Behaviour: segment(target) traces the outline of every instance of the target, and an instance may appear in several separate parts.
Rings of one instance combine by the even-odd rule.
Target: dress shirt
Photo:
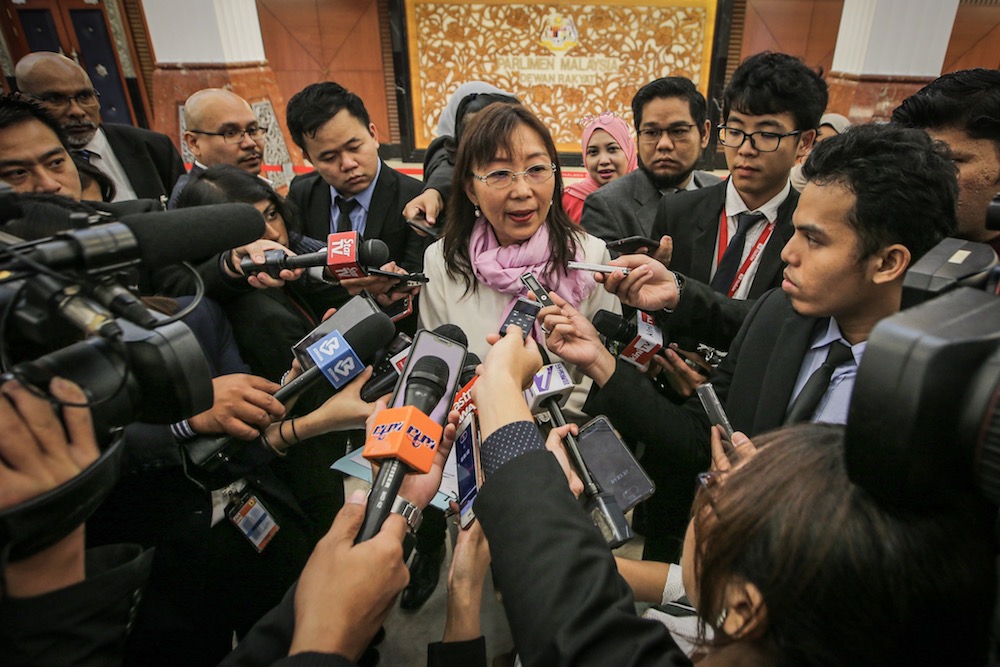
[[[380,175],[382,163],[379,159],[375,177],[367,188],[352,197],[345,197],[346,200],[354,199],[358,204],[350,214],[352,230],[358,232],[363,238],[366,230],[366,225],[374,190]],[[330,212],[330,233],[336,233],[340,212],[336,204],[337,197],[341,196],[334,187],[330,186],[331,203]]]
[[[126,201],[138,199],[136,193],[121,164],[118,160],[104,133],[103,128],[99,128],[89,143],[82,148],[90,152],[89,162],[100,170],[111,179],[115,186],[116,192],[112,202]]]
[[[738,231],[737,216],[741,213],[749,211],[762,213],[766,219],[759,222],[748,229],[744,246],[739,265],[741,268],[767,224],[776,222],[779,208],[790,192],[791,188],[790,183],[786,182],[784,188],[774,197],[760,207],[751,211],[741,197],[730,178],[727,184],[725,206],[725,210],[727,222],[727,238],[732,240]],[[746,299],[752,286],[753,281],[764,251],[758,253],[753,263],[749,266],[742,282],[733,297],[737,299]],[[718,237],[717,235],[713,263],[712,276],[714,276],[718,261]],[[773,241],[769,238],[768,243]]]
[[[839,424],[846,423],[849,404],[858,368],[866,346],[866,341],[851,346],[844,338],[835,320],[830,318],[828,327],[820,331],[813,341],[803,360],[788,407],[792,405],[811,375],[822,365],[832,344],[839,339],[851,347],[854,363],[845,363],[834,370],[829,387],[818,405],[812,421]]]

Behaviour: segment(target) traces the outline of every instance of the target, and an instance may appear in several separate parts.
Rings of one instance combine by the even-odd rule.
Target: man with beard
[[[158,199],[167,195],[180,175],[184,173],[184,165],[169,136],[147,130],[119,124],[101,124],[99,93],[95,90],[87,72],[71,59],[56,53],[40,52],[27,55],[19,61],[15,69],[16,83],[21,92],[35,99],[54,116],[66,135],[71,150],[81,158],[99,169],[113,181],[116,193],[113,202],[140,199]]]
[[[638,161],[640,168],[600,188],[589,196],[585,202],[581,223],[589,233],[609,241],[636,235],[650,237],[658,204],[665,194],[696,189],[717,183],[721,179],[709,173],[693,170],[708,142],[710,127],[705,99],[690,80],[680,77],[664,77],[648,83],[637,92],[632,101],[633,118],[638,138]]]
[[[191,171],[179,178],[171,193],[168,208],[174,208],[181,192],[190,180],[210,167],[221,164],[234,166],[256,176],[261,173],[267,127],[261,126],[247,101],[229,90],[212,88],[198,91],[189,97],[184,106],[185,128],[183,140],[195,158]]]

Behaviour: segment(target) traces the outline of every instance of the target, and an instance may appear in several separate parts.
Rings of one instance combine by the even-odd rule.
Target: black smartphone
[[[577,437],[578,446],[585,463],[603,491],[612,491],[623,512],[627,512],[640,502],[650,497],[655,491],[655,485],[615,430],[606,416],[600,415],[589,422],[581,428]]]
[[[393,322],[397,322],[413,313],[413,300],[410,296],[406,296],[393,302],[386,306],[382,306],[382,311],[388,315]]]
[[[413,287],[425,284],[430,280],[422,273],[415,273],[401,274],[374,268],[369,268],[366,270],[369,275],[374,275],[382,277],[394,278],[401,283],[405,283],[405,287]]]
[[[512,310],[503,323],[499,331],[501,336],[505,335],[508,326],[512,324],[521,328],[524,340],[528,336],[533,326],[538,313],[541,308],[540,304],[525,297],[519,297]]]
[[[440,236],[441,230],[439,225],[429,223],[422,217],[405,219],[404,222],[413,229],[426,235],[434,239],[438,239]]]
[[[421,330],[416,334],[401,377],[396,385],[390,407],[403,407],[405,398],[405,390],[414,364],[423,357],[432,356],[440,358],[446,363],[449,373],[444,394],[428,416],[440,425],[444,426],[457,389],[466,354],[466,347],[454,341],[427,330]]]
[[[649,238],[637,235],[635,235],[613,241],[607,242],[606,246],[609,250],[617,252],[621,254],[633,254],[638,252],[640,248],[646,247],[647,251],[646,255],[658,247],[659,242]]]
[[[459,428],[457,437],[454,444],[457,473],[457,478],[459,513],[459,520],[461,528],[465,529],[475,520],[473,505],[483,481],[481,473],[478,415],[473,411],[466,416]]]

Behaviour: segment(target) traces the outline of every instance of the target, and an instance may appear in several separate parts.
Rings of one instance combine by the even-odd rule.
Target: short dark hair
[[[704,125],[707,118],[707,106],[705,98],[688,78],[681,77],[663,77],[648,83],[639,89],[633,98],[631,103],[633,114],[633,120],[636,131],[640,129],[642,121],[643,110],[646,104],[655,99],[664,98],[680,98],[688,101],[691,116],[700,134],[704,135]]]
[[[956,233],[957,171],[944,144],[932,141],[925,132],[892,124],[872,124],[854,127],[817,145],[811,152],[803,168],[803,175],[808,181],[823,185],[837,182],[854,194],[856,201],[849,222],[858,234],[860,258],[868,257],[888,245],[898,242],[908,248],[914,262],[942,240]]]
[[[557,150],[548,127],[527,108],[519,104],[498,103],[490,105],[475,115],[465,130],[455,158],[452,193],[446,209],[447,213],[443,229],[443,254],[449,275],[463,278],[467,289],[476,292],[478,285],[470,260],[469,245],[476,219],[475,207],[466,194],[466,188],[474,176],[476,166],[490,164],[499,154],[513,155],[512,136],[519,126],[526,126],[540,137],[551,161],[555,165],[553,198],[545,224],[548,228],[550,253],[545,276],[551,275],[557,271],[566,272],[565,265],[574,258],[581,233],[579,226],[572,222],[562,206],[563,185]]]
[[[908,127],[926,129],[957,128],[963,130],[971,137],[978,139],[989,139],[1000,144],[1000,71],[994,69],[976,68],[949,73],[940,77],[906,99],[893,112],[892,121]]]
[[[817,129],[828,102],[827,85],[819,75],[800,60],[788,54],[769,52],[761,52],[745,59],[735,71],[723,94],[722,119],[726,123],[732,110],[751,115],[791,113],[795,121],[795,129],[802,130]]]
[[[37,120],[49,127],[53,131],[64,146],[68,146],[67,137],[65,132],[54,117],[37,102],[20,93],[0,94],[0,130],[32,120]]]
[[[801,424],[753,438],[758,453],[713,485],[697,492],[692,512],[696,544],[693,574],[698,585],[698,611],[702,629],[723,611],[724,587],[734,576],[751,583],[760,591],[766,611],[765,633],[758,641],[774,653],[771,665],[792,665],[984,664],[989,645],[996,580],[995,550],[992,539],[996,511],[970,495],[951,497],[949,507],[933,512],[899,512],[879,505],[867,491],[850,481],[844,459],[843,426],[824,424]],[[715,633],[714,645],[734,641],[721,633]]]
[[[313,136],[320,127],[341,111],[346,110],[367,128],[370,124],[370,117],[360,97],[335,82],[320,82],[308,86],[291,97],[287,105],[286,112],[286,121],[289,132],[293,140],[300,148],[304,148],[304,135]]]
[[[266,182],[257,176],[231,165],[220,164],[210,167],[196,176],[186,184],[178,198],[177,207],[182,208],[205,205],[228,203],[242,203],[255,204],[266,200],[272,203],[283,220],[289,234],[301,232],[301,226],[292,204],[284,199]]]

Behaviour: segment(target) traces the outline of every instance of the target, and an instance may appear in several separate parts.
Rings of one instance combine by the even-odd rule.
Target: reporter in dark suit
[[[70,148],[110,177],[116,188],[115,202],[139,198],[156,199],[169,194],[179,176],[185,172],[183,163],[175,146],[168,136],[140,128],[117,124],[102,124],[99,97],[87,72],[71,59],[56,53],[40,52],[30,54],[19,61],[15,69],[17,84],[21,91],[37,100],[54,116],[67,135]]]
[[[303,217],[305,235],[321,240],[338,231],[356,231],[365,239],[381,239],[388,245],[391,261],[381,268],[401,273],[419,271],[422,266],[424,249],[428,240],[418,235],[405,224],[401,213],[405,204],[421,192],[420,182],[388,167],[378,156],[378,134],[360,98],[334,82],[323,82],[308,86],[289,100],[286,116],[290,135],[316,169],[314,173],[297,177],[291,184],[288,197],[297,205]],[[407,293],[390,290],[398,282],[387,278],[374,276],[340,281],[352,295],[364,289],[377,297],[383,305],[404,297]]]

